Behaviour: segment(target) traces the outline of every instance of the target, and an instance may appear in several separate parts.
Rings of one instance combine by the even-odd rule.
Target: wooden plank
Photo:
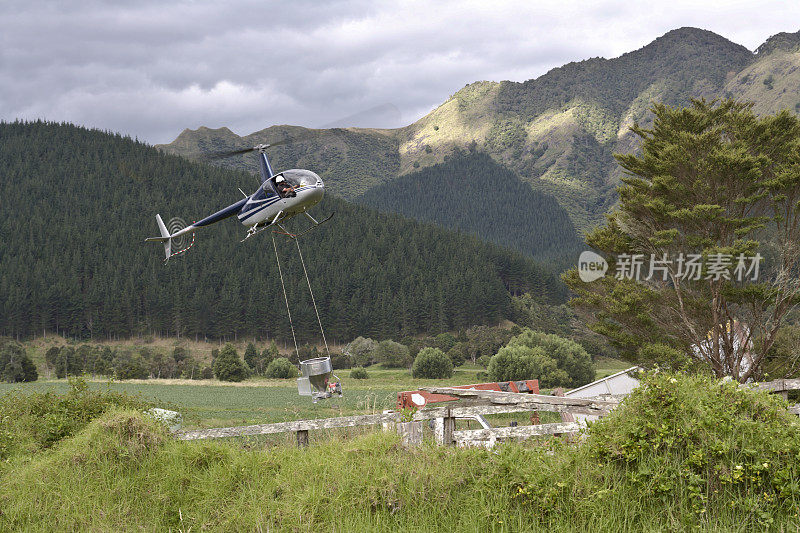
[[[505,427],[492,429],[464,430],[456,431],[452,434],[457,442],[471,442],[491,439],[493,437],[499,439],[518,438],[523,439],[535,436],[546,435],[572,433],[577,433],[583,427],[580,423],[574,422],[565,423],[565,421],[560,423],[545,424],[526,426]]]
[[[363,425],[379,424],[383,422],[399,422],[399,413],[389,414],[361,415],[323,419],[293,421],[280,423],[195,430],[178,431],[175,435],[181,440],[189,440],[267,434],[303,431],[343,427],[351,427]]]
[[[401,444],[406,448],[420,446],[423,441],[423,432],[422,421],[411,421],[413,422],[398,423],[396,426],[396,432],[401,436]]]
[[[767,382],[760,382],[751,384],[747,384],[744,386],[750,386],[759,390],[764,390],[776,392],[780,392],[792,390],[800,390],[800,379],[779,379]]]
[[[535,410],[526,405],[485,405],[481,406],[454,407],[450,409],[451,415],[456,418],[471,418],[477,415],[488,415],[514,413],[531,412]]]
[[[308,430],[300,430],[296,432],[297,442],[298,447],[308,447],[309,443],[309,437]]]
[[[469,389],[456,389],[445,387],[426,387],[422,390],[429,390],[433,392],[449,394],[463,399],[479,401],[479,404],[491,403],[497,405],[511,404],[516,405],[525,405],[531,410],[536,410],[562,412],[571,412],[589,414],[595,414],[599,412],[607,412],[616,407],[619,402],[613,401],[565,397],[560,397],[530,394],[488,391]]]

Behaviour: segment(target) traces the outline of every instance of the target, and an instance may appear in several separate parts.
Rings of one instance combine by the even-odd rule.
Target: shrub
[[[9,341],[0,345],[0,378],[7,382],[13,383],[20,382],[29,382],[38,380],[38,373],[35,366],[21,344],[13,341]]]
[[[354,367],[350,373],[350,377],[354,379],[368,379],[368,374],[366,369],[362,367]]]
[[[201,373],[201,379],[213,379],[214,375],[213,371],[211,367],[205,366],[207,367],[204,367]]]
[[[660,343],[648,343],[640,348],[637,353],[638,360],[647,361],[651,364],[663,369],[681,370],[689,367],[692,363],[685,352]]]
[[[283,379],[296,378],[298,375],[298,370],[286,357],[279,357],[272,361],[268,366],[265,373],[266,377],[271,378]]]
[[[202,369],[199,361],[190,357],[180,362],[179,366],[182,378],[187,379],[197,380],[202,379]]]
[[[55,369],[58,360],[58,356],[60,351],[60,347],[52,346],[46,352],[45,357],[45,361],[48,368]]]
[[[31,393],[13,392],[0,397],[0,410],[3,414],[0,418],[0,462],[14,453],[28,451],[49,447],[64,438],[73,435],[91,421],[113,407],[129,408],[141,410],[152,406],[137,396],[114,392],[98,390],[91,390],[83,379],[70,379],[70,389],[68,393],[59,395],[51,391],[46,393],[35,392]]]
[[[462,366],[466,360],[466,349],[464,343],[457,343],[447,351],[447,355],[451,360],[454,367]]]
[[[277,345],[273,340],[269,347],[264,349],[261,353],[254,356],[251,354],[249,360],[246,352],[245,357],[245,361],[253,372],[258,375],[264,375],[266,371],[267,366],[277,357],[279,353]]]
[[[375,352],[375,359],[388,368],[407,368],[412,364],[413,360],[410,356],[408,347],[392,340],[386,340],[380,342]]]
[[[348,369],[352,367],[351,358],[346,354],[341,352],[332,354],[331,359],[332,369]]]
[[[797,502],[800,495],[797,458],[800,454],[800,438],[795,417],[787,412],[786,403],[776,396],[739,386],[736,382],[721,383],[709,377],[662,372],[645,375],[640,385],[608,416],[590,425],[578,444],[532,447],[502,447],[493,474],[497,489],[506,493],[514,510],[530,513],[531,530],[554,531],[647,531],[654,530],[653,516],[665,518],[661,530],[734,531],[778,531],[798,528]]]
[[[412,369],[412,376],[420,378],[424,378],[441,379],[451,377],[453,373],[453,364],[449,357],[443,352],[437,348],[432,348],[428,347],[421,350],[414,361]]]
[[[112,363],[114,369],[114,373],[117,379],[147,379],[149,375],[149,370],[147,362],[141,354],[132,350],[122,350],[116,354]]]
[[[235,348],[232,344],[226,344],[213,361],[212,368],[215,377],[221,381],[238,382],[242,381],[248,377],[249,370],[244,362],[239,356]]]
[[[75,349],[70,346],[62,346],[59,351],[56,361],[55,368],[57,378],[63,378],[69,376],[79,375],[82,370],[77,363],[77,359],[75,353]]]
[[[180,346],[176,346],[173,350],[172,354],[172,358],[174,359],[176,363],[180,363],[189,357],[188,351],[184,347]]]
[[[670,498],[677,493],[688,494],[692,509],[699,519],[712,504],[748,516],[753,514],[753,496],[758,495],[758,507],[754,517],[763,527],[769,524],[774,513],[784,506],[795,510],[800,493],[796,458],[800,455],[800,446],[796,418],[788,413],[785,402],[764,392],[743,389],[735,382],[720,383],[708,376],[689,377],[665,372],[645,374],[641,385],[628,396],[622,406],[593,426],[587,445],[601,462],[625,475],[644,498]]]
[[[431,344],[431,338],[419,338],[408,336],[401,339],[401,343],[409,348],[409,354],[412,359],[415,359],[421,349]]]
[[[518,345],[510,345],[502,348],[491,359],[488,366],[488,374],[494,381],[512,381],[532,379],[538,379],[541,387],[548,388],[557,386],[568,379],[566,372],[558,368],[555,361],[547,356],[541,348],[534,348]]]
[[[359,336],[345,347],[343,352],[350,356],[352,364],[359,366],[367,366],[375,362],[375,353],[378,347],[378,343],[371,339]]]
[[[300,358],[296,361],[297,365],[301,361],[322,357],[317,347],[307,343],[300,346],[297,354],[292,356],[292,362],[296,356]]]
[[[272,340],[269,347],[265,349],[262,353],[262,358],[264,361],[265,368],[270,362],[279,357],[279,351],[276,341]]]
[[[444,332],[438,335],[434,338],[434,345],[441,350],[446,353],[456,345],[457,340],[452,334]]]
[[[594,380],[595,374],[591,358],[584,348],[576,342],[553,334],[547,334],[526,328],[522,333],[509,341],[508,346],[523,346],[531,348],[541,347],[546,356],[554,360],[557,366],[564,374],[549,374],[546,381],[550,384],[539,383],[546,387],[560,386],[571,387],[578,387]]]
[[[246,347],[244,354],[244,360],[248,367],[252,369],[256,368],[258,362],[259,354],[255,345],[251,342],[249,342]]]

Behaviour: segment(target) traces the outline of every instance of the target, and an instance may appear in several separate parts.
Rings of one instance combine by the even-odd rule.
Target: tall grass
[[[498,446],[495,450],[441,448],[429,443],[412,450],[403,449],[393,434],[373,433],[347,440],[321,439],[306,450],[246,441],[187,442],[173,440],[157,423],[130,409],[108,409],[72,437],[65,437],[49,448],[15,456],[0,468],[0,530],[213,531],[661,531],[694,530],[711,531],[798,530],[798,462],[800,458],[800,433],[780,399],[704,378],[653,375],[616,412],[571,442],[554,439]]]

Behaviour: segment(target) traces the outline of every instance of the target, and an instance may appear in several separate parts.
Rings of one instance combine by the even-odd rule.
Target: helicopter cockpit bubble
[[[291,169],[281,173],[292,187],[297,188],[308,186],[318,186],[322,185],[322,181],[318,175],[312,171],[301,169]]]

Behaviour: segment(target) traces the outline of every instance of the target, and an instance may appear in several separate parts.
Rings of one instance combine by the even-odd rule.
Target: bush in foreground
[[[91,390],[86,382],[80,378],[70,379],[70,391],[65,394],[13,391],[0,398],[0,462],[17,453],[28,453],[47,448],[65,438],[73,435],[84,427],[91,421],[113,408],[142,409],[151,408],[151,404],[136,396],[104,390]]]
[[[281,379],[297,378],[298,374],[298,368],[287,359],[288,358],[280,357],[272,361],[268,366],[264,375],[268,378]]]
[[[443,352],[437,348],[427,348],[421,349],[413,363],[412,372],[413,377],[420,378],[442,379],[451,377],[453,374],[453,365],[451,359]]]
[[[557,453],[552,479],[534,475],[528,466],[518,469],[512,481],[515,498],[548,521],[564,521],[569,514],[579,523],[590,524],[592,512],[612,513],[621,518],[644,521],[646,515],[666,517],[663,528],[670,530],[705,528],[713,530],[767,530],[798,523],[797,505],[800,500],[800,426],[795,416],[788,413],[785,401],[766,393],[741,388],[734,382],[722,384],[709,377],[690,377],[663,373],[646,375],[639,387],[609,416],[592,425],[583,444]]]

